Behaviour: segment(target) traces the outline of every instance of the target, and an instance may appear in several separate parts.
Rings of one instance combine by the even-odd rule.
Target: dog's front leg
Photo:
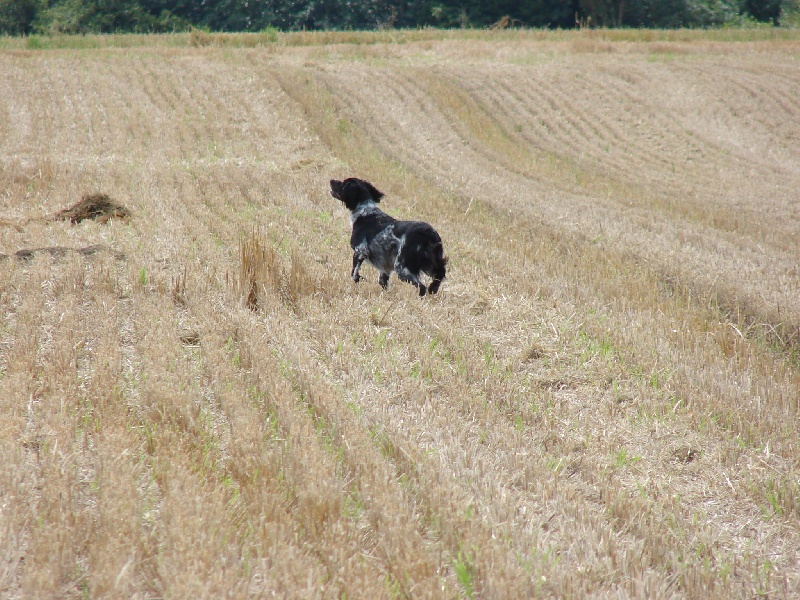
[[[365,253],[356,250],[353,255],[353,265],[352,269],[351,276],[354,282],[358,283],[362,278],[359,273],[361,265],[367,257]]]

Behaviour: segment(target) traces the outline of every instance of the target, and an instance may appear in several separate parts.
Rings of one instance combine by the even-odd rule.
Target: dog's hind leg
[[[419,296],[425,296],[427,289],[426,287],[419,278],[418,274],[415,274],[403,265],[398,265],[394,266],[399,279],[405,282],[411,283],[417,287],[419,291]]]
[[[445,271],[444,267],[441,267],[441,270],[437,272],[432,275],[433,279],[428,289],[428,294],[436,294],[445,276]]]
[[[433,294],[437,293],[442,282],[446,274],[446,267],[448,260],[444,257],[440,244],[435,253],[433,268],[428,272],[431,276],[433,280],[428,289],[428,294]]]

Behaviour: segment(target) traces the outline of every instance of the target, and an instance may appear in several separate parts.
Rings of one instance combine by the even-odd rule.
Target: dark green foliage
[[[513,24],[528,27],[568,28],[574,26],[576,13],[580,9],[578,0],[530,0],[522,2],[511,0],[493,0],[489,1],[471,0],[441,0],[428,3],[429,12],[423,24],[444,27],[485,27],[493,25],[506,16],[510,18]]]
[[[0,34],[8,34],[13,35],[28,34],[32,32],[34,20],[39,12],[45,4],[44,0],[0,0]]]
[[[672,28],[689,27],[715,27],[756,21],[771,22],[777,25],[783,9],[783,4],[789,4],[786,0],[718,0],[579,0],[579,14],[582,23],[589,23],[593,26],[616,27]]]
[[[260,31],[266,28],[288,30],[311,29],[361,29],[433,27],[488,27],[501,22],[507,26],[570,28],[575,26],[676,28],[681,27],[705,27],[756,21],[770,22],[777,25],[784,11],[795,13],[797,0],[205,0],[201,1],[177,0],[0,0],[0,34],[148,32],[167,32],[197,27],[213,31]]]
[[[137,0],[62,0],[49,3],[37,16],[34,27],[41,33],[103,33],[126,32],[164,32],[187,29],[190,23],[173,14],[167,7],[171,2],[141,2]],[[157,4],[165,5],[158,8]]]
[[[777,25],[781,12],[781,0],[744,0],[742,12],[749,15],[756,20],[766,22],[770,21]]]
[[[271,25],[273,16],[270,5],[275,3],[241,0],[220,0],[206,5],[202,11],[202,5],[192,3],[195,14],[190,14],[186,16],[196,24],[214,31],[254,31],[263,29]]]
[[[691,21],[686,0],[647,0],[649,1],[639,3],[639,12],[631,12],[631,18],[636,21],[636,26],[644,26],[660,28],[675,28],[687,26]]]
[[[723,25],[738,16],[740,12],[740,0],[687,0],[687,5],[691,21],[693,26],[708,27]]]

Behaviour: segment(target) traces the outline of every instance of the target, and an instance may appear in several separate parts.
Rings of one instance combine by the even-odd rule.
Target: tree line
[[[259,31],[269,28],[288,30],[413,28],[428,27],[444,28],[489,27],[495,24],[535,28],[571,28],[580,26],[661,28],[706,27],[763,23],[779,25],[784,15],[800,13],[800,0],[199,0],[0,0],[0,35],[113,33],[130,32],[171,32],[200,28],[212,31]]]

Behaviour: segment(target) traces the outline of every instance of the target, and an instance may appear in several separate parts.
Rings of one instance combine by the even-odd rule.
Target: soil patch
[[[694,448],[690,447],[682,447],[675,450],[672,454],[673,458],[678,461],[684,463],[688,463],[692,462],[699,457],[700,451]]]
[[[102,244],[98,244],[80,248],[73,248],[57,246],[26,249],[22,249],[10,256],[5,254],[0,254],[0,260],[14,258],[20,261],[27,261],[33,258],[37,253],[47,253],[56,258],[62,257],[69,252],[75,252],[83,256],[89,257],[101,251],[108,251],[112,253],[117,260],[122,260],[125,258],[124,254],[119,253]]]

